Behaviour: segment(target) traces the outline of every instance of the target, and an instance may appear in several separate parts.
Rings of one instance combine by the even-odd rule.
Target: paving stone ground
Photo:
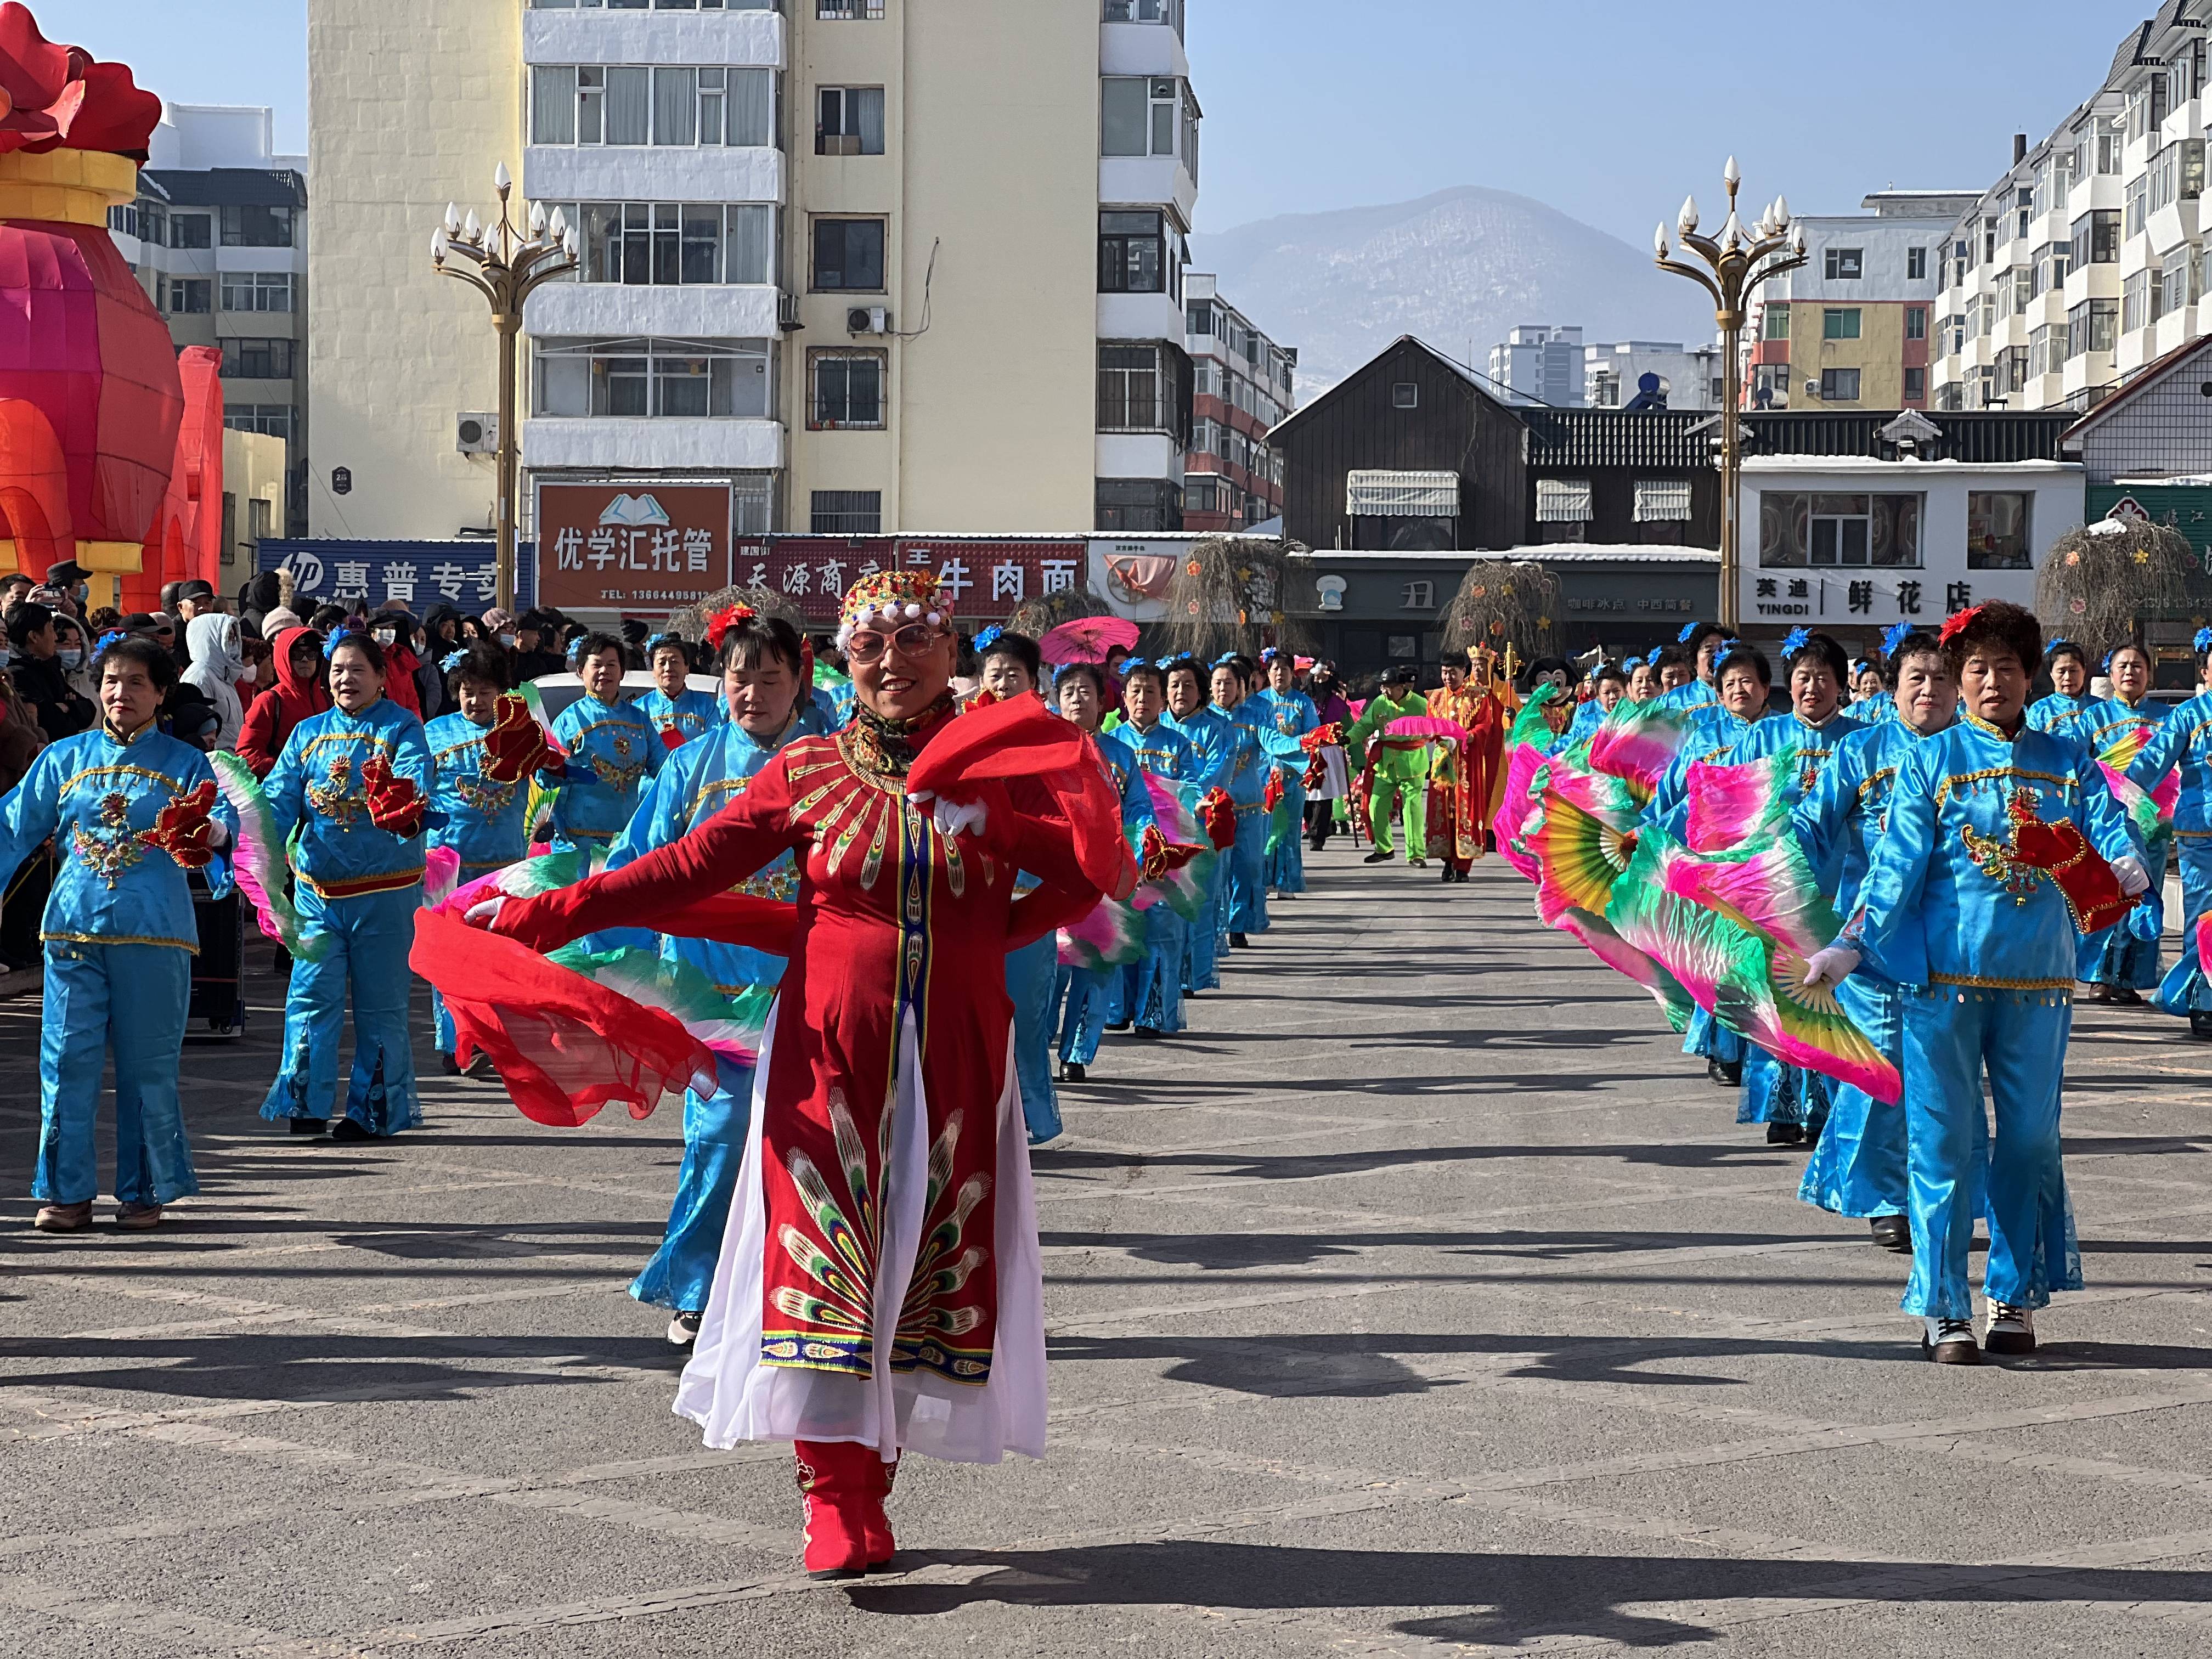
[[[1251,1656],[1581,1653],[2200,1656],[2212,1647],[2212,1052],[2157,1015],[2081,1010],[2066,1097],[2069,1166],[2090,1290],[2059,1298],[2034,1358],[1961,1370],[1923,1364],[1897,1303],[1905,1263],[1795,1199],[1802,1155],[1768,1148],[1679,1050],[1649,1000],[1529,917],[1526,886],[1492,862],[1458,888],[1401,868],[1365,868],[1341,844],[1172,1043],[1110,1039],[1090,1083],[1067,1092],[1068,1138],[1036,1157],[1052,1336],[1053,1455],[988,1470],[915,1463],[895,1504],[907,1572],[853,1587],[812,1587],[798,1575],[788,1449],[709,1454],[668,1408],[679,1359],[623,1287],[658,1237],[680,1152],[678,1109],[560,1133],[526,1125],[493,1087],[438,1079],[425,1085],[428,1129],[390,1145],[295,1144],[255,1115],[272,1069],[279,981],[258,974],[248,1037],[186,1050],[184,1086],[205,1188],[156,1236],[46,1239],[29,1231],[37,1006],[0,1011],[0,1656],[436,1655],[458,1659],[969,1654]]]

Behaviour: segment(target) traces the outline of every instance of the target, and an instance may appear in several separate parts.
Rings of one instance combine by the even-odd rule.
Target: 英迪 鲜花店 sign
[[[670,611],[692,605],[731,584],[732,490],[727,483],[608,481],[591,483],[540,483],[537,491],[538,603],[565,610],[616,609],[629,611]]]

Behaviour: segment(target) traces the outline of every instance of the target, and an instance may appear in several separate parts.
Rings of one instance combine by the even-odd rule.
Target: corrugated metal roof
[[[1677,469],[1710,465],[1711,458],[1705,434],[1693,430],[1711,417],[1708,412],[1688,410],[1629,411],[1601,409],[1519,408],[1514,411],[1530,430],[1529,462],[1534,467],[1641,467]]]
[[[2076,416],[2065,410],[1931,412],[1925,416],[1942,434],[1919,452],[1923,458],[1981,463],[2060,459],[2061,439]],[[1749,411],[1742,418],[1753,434],[1747,446],[1748,454],[1772,454],[1893,457],[1893,448],[1881,437],[1881,428],[1896,417],[1896,410]]]
[[[298,173],[287,169],[221,168],[204,170],[147,170],[142,176],[158,181],[172,203],[192,206],[258,205],[305,207],[307,200],[304,181]]]

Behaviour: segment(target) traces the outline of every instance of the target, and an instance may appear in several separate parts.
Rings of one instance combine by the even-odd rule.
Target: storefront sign
[[[726,483],[609,482],[591,484],[541,483],[538,488],[538,603],[563,610],[615,609],[634,613],[663,613],[690,605],[731,584],[732,489]]]
[[[449,605],[465,614],[478,614],[495,605],[496,590],[496,544],[491,538],[445,542],[263,539],[258,544],[257,568],[259,571],[289,570],[294,580],[293,608],[303,616],[323,603],[375,608],[391,600],[404,604],[418,617],[436,604]],[[526,610],[533,604],[533,548],[526,543],[519,547],[517,557],[518,600]]]
[[[734,578],[736,584],[766,587],[792,602],[810,622],[834,622],[844,594],[862,578],[889,568],[931,570],[962,621],[1003,620],[1023,604],[1084,586],[1086,544],[1081,541],[903,538],[885,537],[834,538],[779,537],[751,538],[738,547]]]

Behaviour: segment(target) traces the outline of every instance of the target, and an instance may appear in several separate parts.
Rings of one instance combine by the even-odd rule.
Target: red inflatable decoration
[[[0,568],[33,568],[70,556],[94,573],[94,604],[118,598],[116,579],[140,574],[143,548],[170,492],[185,398],[168,330],[106,230],[107,208],[136,199],[137,171],[161,110],[158,98],[137,88],[125,67],[94,62],[84,50],[46,42],[23,4],[0,5],[0,405],[6,451],[0,454],[0,511],[6,518]],[[59,453],[66,484],[58,515],[48,489],[27,481],[48,475],[52,454]],[[213,469],[219,496],[220,440]]]

